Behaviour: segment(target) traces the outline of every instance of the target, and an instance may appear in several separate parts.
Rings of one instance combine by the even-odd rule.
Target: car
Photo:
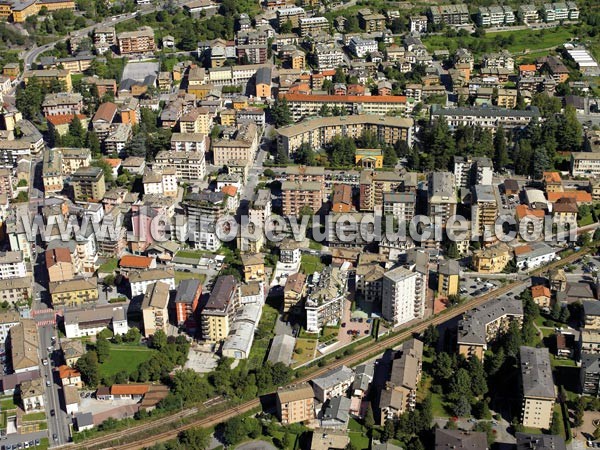
[[[46,366],[48,365],[48,360],[44,358],[42,361],[43,365]]]
[[[344,321],[341,325],[342,328],[345,328],[346,327],[346,323]]]
[[[347,334],[350,335],[352,334],[352,330],[347,330]]]
[[[29,444],[28,442],[24,442],[23,445],[24,448],[29,448]]]
[[[50,380],[46,380],[46,386],[49,387],[51,386],[51,382]]]
[[[35,445],[33,440],[31,441],[29,441],[29,445],[30,447],[34,447],[34,445]]]
[[[366,335],[369,334],[369,330],[364,330],[364,334]]]
[[[38,446],[39,446],[41,441],[39,440],[41,439],[35,439],[35,445]]]
[[[55,416],[55,411],[53,408],[50,412],[51,416]]]
[[[54,432],[53,436],[53,440],[55,441],[58,441],[58,437]]]
[[[372,321],[372,319],[370,318],[369,319],[368,318],[366,322],[368,323],[371,323]]]
[[[49,346],[48,348],[47,346],[47,351],[50,352],[54,351],[53,350],[53,346]]]

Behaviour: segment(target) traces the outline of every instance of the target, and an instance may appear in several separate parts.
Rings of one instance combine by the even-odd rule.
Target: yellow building
[[[56,82],[60,83],[66,92],[72,92],[72,84],[71,75],[68,70],[58,69],[48,69],[46,70],[25,70],[23,76],[24,81],[26,86],[32,78],[36,78],[41,83],[49,86]]]
[[[460,273],[460,268],[458,263],[453,260],[448,260],[440,263],[438,267],[438,295],[446,297],[458,294]]]
[[[75,10],[75,2],[72,0],[39,0],[37,3],[40,9],[44,6],[50,12],[58,10],[67,9]]]
[[[187,93],[195,95],[198,100],[204,100],[209,93],[213,87],[213,85],[205,84],[202,84],[198,85],[189,85],[187,89]]]
[[[9,63],[4,66],[3,71],[3,75],[10,77],[18,77],[20,74],[20,64],[18,63]],[[2,4],[0,4],[0,17],[2,17]]]
[[[8,20],[12,13],[12,4],[8,1],[4,1],[0,3],[0,19],[4,20]],[[5,69],[4,74],[7,75],[6,71]]]
[[[207,302],[201,313],[201,326],[203,338],[209,342],[220,342],[225,340],[229,334],[235,313],[237,312],[239,298],[238,293],[238,286],[235,278],[231,275],[226,275],[218,278]]]
[[[94,277],[90,278],[80,278],[67,281],[49,282],[49,290],[53,306],[78,306],[88,302],[94,302],[98,300],[98,292],[97,279]]]
[[[512,109],[516,107],[517,103],[517,89],[502,89],[501,87],[498,91],[497,102],[497,106],[504,108]]]
[[[367,169],[372,169],[383,168],[383,151],[380,149],[356,149],[355,156],[355,164]]]
[[[156,282],[148,288],[142,302],[141,308],[142,310],[144,330],[144,336],[149,337],[156,333],[157,330],[162,330],[167,334],[168,320],[169,286],[168,284],[161,282]]]
[[[264,281],[265,277],[264,260],[264,256],[260,253],[247,253],[241,255],[242,265],[243,263],[244,276],[245,282],[256,281]]]
[[[562,179],[560,173],[556,172],[543,172],[543,178],[544,188],[547,193],[553,192],[563,192]]]
[[[501,242],[493,246],[475,251],[472,258],[473,267],[475,271],[483,273],[501,273],[512,258],[510,247],[506,244]]]
[[[237,114],[236,110],[231,109],[227,109],[220,112],[220,121],[221,125],[226,126],[235,126],[236,124],[236,118]]]
[[[238,96],[233,99],[232,104],[234,109],[236,110],[240,110],[247,109],[248,107],[248,98],[245,96]]]
[[[310,420],[314,418],[314,394],[313,389],[307,382],[279,388],[276,395],[277,413],[283,425],[302,422]]]
[[[12,4],[12,21],[16,23],[23,23],[30,16],[34,15],[38,13],[40,8],[36,0],[29,0],[24,2]]]
[[[293,52],[290,58],[291,62],[291,65],[292,69],[296,70],[300,70],[304,69],[306,62],[306,58],[304,52],[303,52],[299,50],[294,52]]]

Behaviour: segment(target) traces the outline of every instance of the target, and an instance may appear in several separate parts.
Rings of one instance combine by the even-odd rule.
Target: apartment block
[[[95,336],[104,329],[109,328],[116,335],[124,335],[129,329],[127,321],[127,309],[121,306],[105,305],[95,305],[95,307],[90,309],[73,309],[65,311],[64,318],[65,331],[66,337],[70,339],[91,336]]]
[[[71,175],[71,183],[73,187],[75,199],[78,200],[87,201],[91,199],[101,200],[106,192],[104,172],[101,168],[93,166],[81,167],[76,172]]]
[[[70,280],[62,281],[50,282],[48,289],[51,297],[53,307],[60,306],[80,306],[85,303],[94,302],[98,301],[98,291],[97,278],[92,277],[86,278],[75,278]]]
[[[457,261],[453,260],[446,260],[439,263],[438,268],[438,284],[437,290],[439,296],[447,297],[458,294],[459,290],[460,271],[460,267]]]
[[[498,194],[494,185],[482,185],[473,185],[472,190],[471,217],[473,228],[479,235],[484,237],[484,239],[488,236],[490,237],[494,235],[495,225],[499,210],[498,203]]]
[[[326,43],[318,43],[315,48],[314,52],[318,69],[322,70],[330,70],[340,66],[345,60],[346,56],[342,48],[337,43],[331,42]]]
[[[311,17],[307,18],[303,18],[299,19],[300,35],[304,37],[311,35],[319,34],[321,32],[328,32],[330,25],[328,20],[324,17]]]
[[[456,5],[439,5],[430,7],[428,14],[431,21],[435,24],[444,23],[450,25],[466,25],[470,23],[468,7],[464,4],[460,4]]]
[[[24,277],[5,279],[0,279],[0,302],[7,302],[12,305],[27,303],[32,295],[32,279],[30,275]]]
[[[518,15],[520,16],[524,23],[528,24],[535,23],[539,22],[539,18],[540,20],[538,9],[535,4],[524,4],[519,6],[518,11]]]
[[[72,92],[72,83],[70,71],[62,69],[46,69],[44,70],[25,70],[23,74],[23,79],[26,86],[31,79],[35,78],[39,82],[45,86],[49,87],[57,83],[62,86],[64,92]]]
[[[295,423],[299,423],[311,420],[315,417],[314,402],[314,395],[313,388],[307,383],[300,383],[300,384],[283,387],[278,388],[276,395],[277,414],[282,424],[286,425]]]
[[[258,146],[258,129],[255,123],[244,123],[239,126],[234,134],[231,138],[225,138],[214,141],[212,145],[214,164],[219,167],[227,165],[230,161],[234,160],[243,161],[249,165],[254,160]]]
[[[535,107],[530,107],[524,110],[516,110],[503,108],[489,107],[468,107],[444,108],[437,105],[432,105],[431,112],[431,120],[438,119],[445,120],[451,130],[455,130],[459,125],[477,127],[477,126],[495,131],[501,125],[506,130],[520,129],[525,127],[533,120],[540,118],[539,108]]]
[[[238,307],[238,283],[232,275],[218,276],[206,305],[201,312],[201,325],[203,338],[210,342],[221,342],[225,340],[230,333],[234,317]]]
[[[443,227],[447,223],[448,219],[456,214],[457,199],[455,191],[456,180],[453,174],[449,172],[433,172],[428,175],[428,216],[432,221],[439,220]]]
[[[456,186],[458,188],[469,188],[470,186],[482,184],[491,186],[493,177],[493,165],[491,160],[486,157],[464,157],[456,156],[454,159],[454,174]]]
[[[155,156],[155,161],[152,169],[160,171],[164,174],[174,172],[176,180],[187,181],[196,181],[204,179],[206,172],[205,152],[197,151],[161,151]]]
[[[317,400],[322,403],[333,398],[345,395],[348,390],[351,386],[355,378],[355,374],[353,370],[345,366],[341,366],[337,368],[330,370],[323,375],[319,377],[312,379],[311,382],[314,391],[314,395]]]
[[[174,301],[175,305],[175,311],[176,321],[178,325],[183,325],[190,321],[194,322],[194,317],[197,309],[199,300],[202,293],[202,286],[199,280],[191,279],[185,279],[187,280],[182,280],[177,288],[177,293]]]
[[[154,32],[152,28],[147,26],[144,26],[135,31],[118,33],[117,38],[119,46],[119,51],[121,55],[148,53],[156,51],[156,46],[154,38]]]
[[[537,348],[522,346],[520,349],[520,363],[521,375],[520,379],[521,383],[523,400],[522,408],[521,423],[526,427],[545,429],[549,429],[552,422],[553,411],[556,398],[556,390],[553,379],[552,370],[549,353],[547,348]]]
[[[572,176],[600,176],[600,153],[586,152],[571,152],[571,172]]]
[[[306,331],[313,333],[317,333],[325,326],[338,324],[342,317],[343,307],[345,299],[346,289],[346,273],[337,267],[327,266],[320,272],[315,272],[309,277],[309,281],[307,289],[307,297],[305,303],[306,322],[307,320]]]
[[[305,207],[309,208],[313,213],[317,213],[321,208],[323,204],[323,197],[322,184],[317,182],[302,182],[284,181],[281,187],[283,198],[283,215],[298,216]]]
[[[300,23],[300,19],[307,17],[304,9],[300,7],[279,8],[276,12],[277,21],[279,28],[288,21],[292,23],[292,28],[298,28]]]
[[[479,26],[492,26],[509,25],[515,23],[515,15],[513,9],[507,6],[491,6],[489,7],[480,7],[477,16],[477,21]]]
[[[3,252],[0,252],[0,279],[8,279],[25,277],[27,274],[27,268],[24,259],[23,252],[19,251],[7,251]]]
[[[147,169],[145,170],[142,181],[145,195],[149,194],[162,195],[169,197],[176,198],[178,188],[177,181],[176,168],[170,167],[159,170],[153,167],[153,170]]]
[[[143,298],[141,306],[144,330],[144,335],[147,339],[159,330],[161,330],[167,333],[168,323],[168,310],[170,291],[169,285],[159,281],[149,286]]]
[[[44,153],[43,158],[42,175],[42,179],[45,193],[59,192],[63,190],[64,184],[62,169],[62,153],[56,149],[50,149]]]
[[[105,27],[98,27],[94,29],[94,46],[97,52],[101,54],[104,53],[117,44],[117,40],[115,28],[110,26]]]
[[[467,312],[463,316],[458,325],[457,344],[459,353],[467,358],[474,356],[478,357],[482,361],[489,344],[502,336],[508,329],[512,321],[516,321],[521,325],[523,318],[523,307],[522,302],[518,299],[495,299]]]
[[[307,144],[315,149],[321,148],[330,142],[335,136],[344,135],[357,139],[365,132],[373,132],[379,141],[392,145],[401,140],[412,146],[413,119],[408,118],[379,116],[370,114],[341,117],[316,118],[305,120],[299,123],[277,129],[277,135],[278,144],[289,156],[293,156],[297,149],[303,144]],[[306,105],[299,103],[296,106],[299,116],[311,114],[307,112],[313,108],[312,103]],[[337,101],[340,96],[304,96],[309,97],[327,97],[333,102]],[[319,109],[323,103],[319,102],[313,106]],[[358,103],[362,102],[356,97]],[[314,114],[318,114],[317,110]]]
[[[425,304],[426,287],[423,282],[423,275],[417,271],[412,271],[404,267],[400,267],[389,271],[384,274],[382,286],[382,314],[385,319],[391,322],[393,326],[397,326],[423,316]]]
[[[375,13],[368,8],[358,11],[359,26],[366,32],[384,31],[386,24],[386,20],[384,15],[379,13]]]
[[[77,93],[72,93],[65,92],[61,93],[50,93],[46,95],[42,104],[42,111],[44,116],[67,115],[78,115],[82,113],[83,107],[83,98],[81,94]]]

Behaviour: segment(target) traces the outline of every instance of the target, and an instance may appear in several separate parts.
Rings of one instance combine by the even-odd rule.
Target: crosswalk
[[[51,308],[48,308],[44,309],[33,310],[31,314],[35,317],[36,315],[53,314],[55,311]]]
[[[47,320],[38,321],[36,326],[41,327],[51,325],[56,325],[56,320],[55,319],[51,319]]]

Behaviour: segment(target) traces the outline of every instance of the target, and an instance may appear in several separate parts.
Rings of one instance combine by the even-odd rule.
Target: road
[[[527,286],[526,281],[515,281],[483,295],[466,301],[455,307],[421,321],[414,325],[405,329],[397,330],[397,334],[389,335],[376,342],[370,341],[362,345],[357,346],[354,354],[336,360],[321,368],[315,367],[313,371],[295,380],[296,384],[322,375],[327,371],[343,365],[351,367],[382,354],[388,349],[398,345],[415,334],[421,333],[430,325],[438,326],[461,315],[470,310],[498,297],[515,292],[523,286]],[[148,424],[140,425],[143,435],[137,436],[137,427],[133,427],[126,431],[104,436],[79,444],[78,448],[95,449],[103,448],[140,449],[173,439],[183,430],[198,427],[210,427],[262,406],[259,397],[222,412],[213,413],[210,417],[199,419],[165,432],[159,433],[153,436],[147,436]],[[539,275],[551,269],[569,264],[580,258],[588,251],[582,250],[534,271],[530,275]],[[136,435],[136,442],[129,444],[120,443],[116,446],[110,447],[118,440],[132,435]]]

